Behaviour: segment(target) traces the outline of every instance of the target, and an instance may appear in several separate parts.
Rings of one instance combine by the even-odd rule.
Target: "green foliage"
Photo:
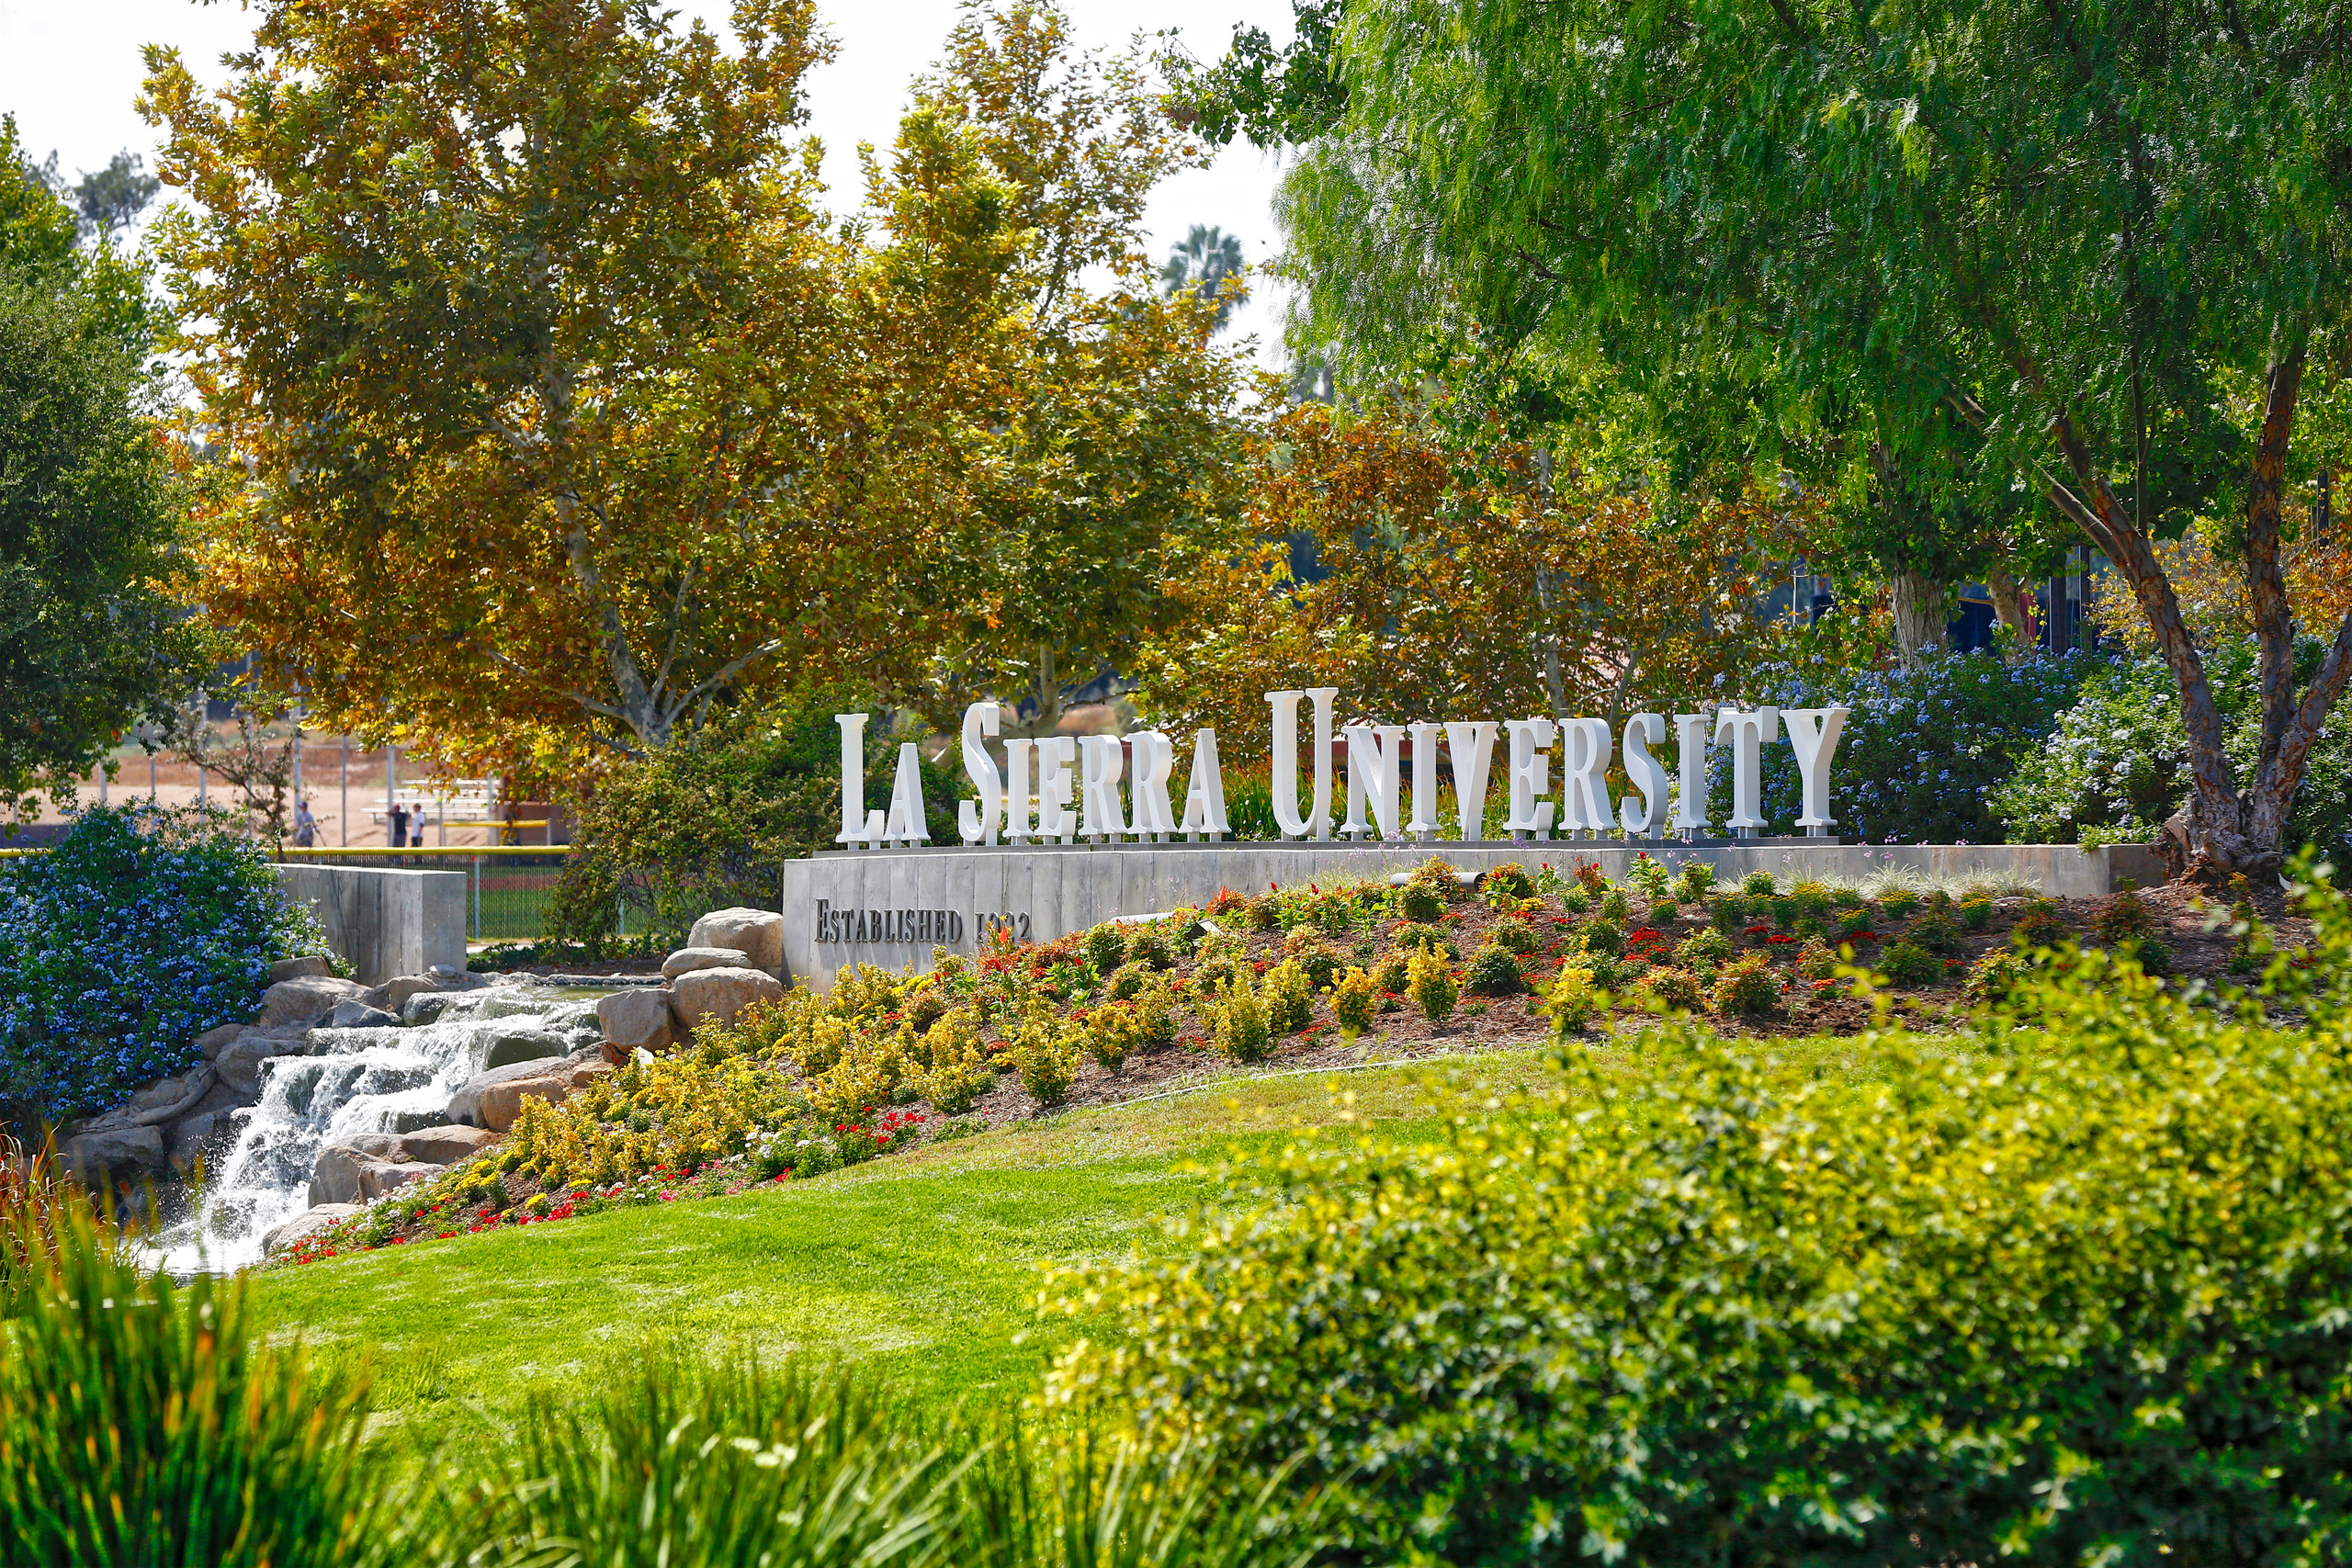
[[[1679,918],[1680,911],[1677,901],[1669,897],[1660,897],[1651,905],[1650,919],[1662,930],[1671,927]]]
[[[1704,1010],[1706,998],[1699,981],[1690,974],[1677,968],[1652,968],[1635,983],[1632,994],[1634,1003],[1646,1010],[1695,1014]]]
[[[1905,940],[1939,956],[1956,956],[1964,950],[1964,938],[1949,895],[1937,894],[1941,903],[1933,902],[1906,930]]]
[[[1962,900],[1957,908],[1963,928],[1972,932],[1982,931],[1988,926],[1993,909],[1990,897],[1976,896]]]
[[[1612,886],[1601,897],[1599,904],[1599,914],[1603,919],[1623,925],[1630,921],[1631,916],[1630,901],[1623,888]]]
[[[1937,983],[1944,974],[1944,961],[1928,950],[1910,941],[1900,940],[1888,944],[1880,959],[1879,966],[1895,986],[1908,987],[1921,987]]]
[[[250,1279],[198,1274],[185,1286],[142,1269],[85,1203],[68,1202],[43,1212],[0,1205],[0,1249],[37,1259],[29,1288],[18,1292],[0,1337],[0,1566],[195,1562],[231,1568],[354,1568],[393,1557],[388,1537],[400,1513],[382,1476],[360,1469],[359,1444],[369,1406],[365,1377],[320,1375],[298,1343],[266,1347],[255,1323]]]
[[[1411,954],[1408,950],[1399,949],[1392,952],[1381,960],[1372,973],[1372,979],[1377,990],[1385,994],[1402,995],[1409,982],[1409,962]]]
[[[1740,884],[1740,890],[1746,895],[1752,897],[1769,897],[1776,892],[1777,884],[1773,874],[1768,871],[1757,870],[1745,874]]]
[[[2352,1377],[2352,1173],[2333,1154],[2352,1134],[2352,919],[2328,892],[2309,968],[2274,962],[2264,983],[2292,1021],[2171,997],[2098,955],[2019,976],[2024,998],[1973,1031],[1963,1048],[1897,1032],[1874,1039],[1871,1072],[1847,1080],[1686,1025],[1655,1031],[1638,1056],[1566,1051],[1561,1080],[1497,1104],[1472,1089],[1421,1133],[1295,1143],[1239,1192],[1195,1215],[1184,1251],[1089,1280],[1120,1308],[1133,1351],[1092,1345],[1063,1363],[1058,1386],[1116,1389],[1148,1424],[1229,1432],[1261,1472],[1305,1452],[1311,1474],[1348,1483],[1346,1561],[1524,1563],[1531,1541],[1571,1520],[1588,1552],[1632,1562],[2297,1562],[2333,1558],[2352,1509],[2352,1414],[2326,1393]],[[1394,1334],[1397,1321],[1449,1324],[1445,1334]]]
[[[579,807],[576,847],[547,907],[548,931],[604,952],[616,929],[619,898],[673,946],[680,944],[694,920],[715,908],[775,906],[782,862],[834,846],[841,821],[840,733],[831,715],[858,705],[838,692],[816,694],[791,706],[729,714],[713,719],[692,738],[616,769]],[[926,821],[934,842],[956,842],[956,777],[943,764],[922,765]],[[895,772],[896,739],[876,734],[867,739],[868,788]]]
[[[1408,882],[1396,892],[1396,909],[1406,920],[1420,924],[1430,924],[1442,919],[1445,911],[1445,901],[1441,891],[1430,882],[1418,879]]]
[[[74,216],[24,169],[13,119],[0,122],[0,808],[30,817],[42,792],[62,807],[134,720],[165,721],[224,652],[174,597],[187,517],[197,498],[152,416],[163,412],[160,377],[147,360],[158,327],[146,299],[144,272],[107,249],[86,254],[75,246]]]
[[[1175,966],[1176,956],[1167,926],[1170,922],[1155,920],[1136,927],[1127,947],[1127,962],[1145,964],[1157,971],[1165,971]]]
[[[1522,956],[1533,953],[1540,943],[1535,932],[1525,920],[1515,917],[1507,917],[1496,921],[1489,932],[1489,941],[1510,953]]]
[[[1684,901],[1704,903],[1715,882],[1715,874],[1711,863],[1694,860],[1686,863],[1676,876],[1671,887],[1677,897]]]
[[[1536,891],[1534,882],[1521,863],[1513,862],[1501,864],[1488,870],[1481,879],[1481,890],[1489,901],[1500,905],[1504,900],[1516,901],[1533,897]]]
[[[1431,949],[1422,948],[1414,952],[1408,964],[1408,993],[1428,1020],[1442,1022],[1452,1015],[1460,992],[1446,960]]]
[[[1685,938],[1674,950],[1677,962],[1692,968],[1712,968],[1731,961],[1736,950],[1733,941],[1720,930],[1709,928]]]
[[[1470,995],[1499,998],[1517,994],[1527,988],[1512,951],[1490,941],[1475,951],[1464,970],[1462,987]]]
[[[1087,963],[1098,976],[1109,976],[1127,960],[1127,934],[1125,929],[1115,922],[1106,921],[1089,929],[1084,935],[1080,948]]]
[[[1415,923],[1400,927],[1394,934],[1396,946],[1407,953],[1426,949],[1442,953],[1449,961],[1459,957],[1458,949],[1450,935],[1440,926]]]
[[[1780,1009],[1781,980],[1776,973],[1760,955],[1751,954],[1736,960],[1723,970],[1709,997],[1713,1010],[1725,1016],[1761,1020],[1777,1015]]]
[[[1583,924],[1578,932],[1583,949],[1592,953],[1613,957],[1623,954],[1624,944],[1624,931],[1617,922],[1604,917],[1597,917]]]
[[[2010,931],[2011,943],[2022,950],[2056,947],[2072,940],[2072,934],[2059,915],[2053,903],[2046,898],[2036,898],[2029,903]]]
[[[277,958],[324,951],[323,939],[308,911],[287,905],[260,847],[235,832],[224,813],[135,804],[83,810],[66,837],[47,853],[0,861],[0,1099],[52,1121],[112,1109],[146,1083],[196,1065],[195,1038],[220,1024],[250,1021]]]
[[[1833,979],[1840,962],[1838,955],[1831,950],[1821,938],[1807,939],[1801,948],[1794,964],[1795,971],[1799,976],[1809,981]]]

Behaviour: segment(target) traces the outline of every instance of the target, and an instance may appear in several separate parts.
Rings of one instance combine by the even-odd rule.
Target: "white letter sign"
[[[978,796],[958,802],[958,831],[965,843],[997,843],[999,820],[1002,807],[1002,780],[983,739],[998,735],[1000,727],[998,704],[984,701],[967,705],[962,727],[962,756],[967,772]]]

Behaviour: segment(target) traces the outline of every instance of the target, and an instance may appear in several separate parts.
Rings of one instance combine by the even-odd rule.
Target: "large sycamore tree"
[[[625,754],[662,749],[725,702],[822,666],[860,671],[922,640],[925,530],[936,523],[915,433],[937,434],[939,388],[881,354],[858,254],[820,209],[815,145],[801,135],[803,74],[826,53],[808,0],[741,0],[731,46],[637,0],[330,0],[261,5],[254,46],[208,96],[170,50],[152,50],[143,108],[167,130],[161,173],[191,199],[162,220],[157,238],[189,325],[182,341],[216,441],[251,477],[208,526],[205,599],[327,723],[423,730],[450,761],[515,761],[588,732]]]
[[[1707,377],[1779,431],[1974,466],[1949,479],[1953,492],[2015,493],[2062,517],[2116,564],[2178,683],[2194,784],[2188,832],[2208,871],[2272,871],[2313,739],[2352,675],[2352,621],[2299,626],[2278,566],[2312,453],[2297,434],[2307,389],[2340,376],[2352,290],[2352,66],[2340,8],[2306,0],[2128,0],[2092,8],[1991,0],[1859,7],[1826,0],[1568,0],[1538,7],[1464,0],[1349,0],[1329,67],[1334,92],[1285,187],[1286,210],[1308,297],[1302,336],[1376,362],[1399,358],[1428,322],[1478,323],[1532,344],[1595,345],[1668,401],[1706,392]],[[2250,772],[2233,768],[2206,669],[2155,545],[2194,515],[2223,518],[2260,647],[2262,741]]]

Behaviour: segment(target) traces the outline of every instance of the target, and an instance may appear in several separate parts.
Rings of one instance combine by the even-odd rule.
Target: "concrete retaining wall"
[[[360,983],[374,986],[397,976],[420,974],[435,964],[463,970],[467,961],[466,877],[465,873],[279,863],[274,867],[287,898],[308,905],[320,919],[332,949],[350,962]]]
[[[1783,841],[1717,847],[1554,840],[1541,843],[1430,844],[1254,843],[962,848],[831,852],[786,863],[783,878],[786,975],[824,987],[842,964],[868,961],[891,970],[930,967],[933,947],[976,952],[992,923],[1005,923],[1021,941],[1048,941],[1108,919],[1205,904],[1223,887],[1256,894],[1269,886],[1389,874],[1439,855],[1463,870],[1481,870],[1508,862],[1560,866],[1594,861],[1612,878],[1622,878],[1643,848],[1670,866],[1702,859],[1728,881],[1755,869],[1849,884],[1897,867],[1949,878],[1986,872],[2027,881],[2055,897],[2104,897],[2125,876],[2150,886],[2165,880],[2161,864],[2144,847],[2120,846],[2088,852],[2072,845],[1837,845]]]

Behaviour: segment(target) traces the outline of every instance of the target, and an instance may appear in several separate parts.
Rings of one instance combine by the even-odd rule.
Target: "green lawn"
[[[1044,1269],[1159,1246],[1159,1217],[1184,1210],[1213,1191],[1212,1167],[1232,1153],[1275,1148],[1298,1129],[1349,1115],[1394,1121],[1431,1113],[1420,1087],[1430,1068],[1394,1067],[1340,1074],[1237,1079],[1175,1098],[1077,1112],[896,1156],[796,1187],[766,1188],[732,1198],[623,1211],[267,1272],[258,1278],[262,1312],[278,1333],[298,1333],[337,1357],[370,1350],[378,1366],[379,1404],[390,1422],[442,1427],[469,1412],[505,1427],[531,1382],[593,1380],[599,1367],[662,1334],[775,1357],[793,1351],[836,1352],[876,1364],[913,1394],[946,1399],[1024,1387],[1051,1349],[1083,1329],[1035,1312]],[[1507,1051],[1464,1059],[1478,1077],[1505,1087],[1543,1074],[1541,1053]]]

